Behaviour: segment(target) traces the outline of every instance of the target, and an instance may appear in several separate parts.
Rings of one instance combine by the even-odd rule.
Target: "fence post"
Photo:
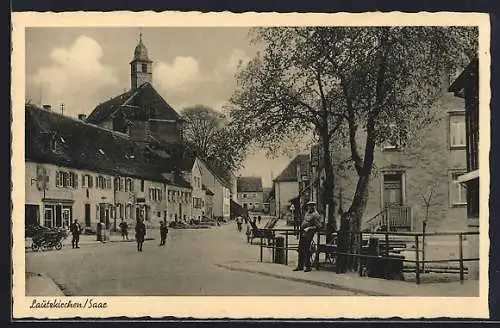
[[[462,285],[464,281],[464,276],[463,257],[463,252],[462,237],[462,233],[460,233],[459,236],[459,248],[460,272],[460,281]]]
[[[419,285],[420,283],[420,273],[419,256],[419,242],[418,235],[419,234],[415,235],[415,239],[416,257],[416,284]]]
[[[426,222],[424,219],[423,223],[422,245],[422,272],[425,273],[425,251],[426,243],[425,239],[426,229]]]
[[[316,270],[319,270],[320,267],[319,262],[319,246],[321,238],[321,231],[318,231],[317,234],[316,250],[315,259]]]
[[[263,260],[263,239],[261,235],[260,240],[260,262],[264,261]]]
[[[365,261],[365,259],[362,254],[363,242],[363,235],[361,231],[359,234],[360,241],[359,239],[358,257],[358,262],[359,268],[358,266],[359,272],[359,276],[362,276],[363,265]]]
[[[272,263],[276,262],[275,261],[275,249],[276,251],[275,244],[275,233],[273,229],[272,232],[271,238],[272,248]]]
[[[285,236],[285,265],[288,265],[288,234],[289,236],[288,231],[286,231]]]
[[[383,260],[385,263],[384,269],[385,271],[385,277],[387,278],[389,275],[389,267],[390,263],[389,256],[389,235],[388,230],[385,235],[385,244],[386,242],[385,249],[385,259]]]

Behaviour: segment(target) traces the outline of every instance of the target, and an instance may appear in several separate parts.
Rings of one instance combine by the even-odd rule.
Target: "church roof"
[[[150,83],[146,82],[135,90],[130,90],[96,106],[86,121],[93,124],[98,124],[106,120],[112,119],[119,111],[130,120],[146,120],[149,118],[154,119],[173,120],[180,121],[181,117],[163,98],[154,88]]]

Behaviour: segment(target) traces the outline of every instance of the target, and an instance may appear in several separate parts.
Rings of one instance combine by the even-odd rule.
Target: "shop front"
[[[73,214],[73,200],[59,199],[43,199],[43,211],[44,215],[43,226],[50,228],[65,228],[69,229],[72,220]]]

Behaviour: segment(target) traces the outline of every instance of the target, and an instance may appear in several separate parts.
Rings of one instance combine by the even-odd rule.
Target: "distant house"
[[[270,214],[271,208],[271,202],[270,204],[271,196],[272,196],[271,193],[273,192],[273,188],[263,188],[263,207],[262,209],[264,213],[269,214]]]
[[[237,202],[245,208],[252,211],[263,211],[263,192],[262,181],[261,177],[237,177]]]
[[[310,157],[308,154],[299,154],[289,164],[274,180],[274,193],[276,208],[276,217],[282,217],[287,214],[288,214],[292,199],[299,195],[300,180],[299,173],[301,172],[301,168],[309,167]]]
[[[466,186],[467,194],[467,228],[471,231],[479,231],[479,207],[480,202],[479,195],[479,109],[479,96],[478,89],[479,85],[478,68],[478,58],[470,63],[451,85],[449,90],[454,93],[457,97],[465,99],[466,152],[467,170],[464,174],[458,177],[458,181]],[[479,236],[468,236],[469,258],[479,258]],[[470,262],[469,269],[471,273],[471,277],[475,279],[479,278],[479,264],[474,262]]]

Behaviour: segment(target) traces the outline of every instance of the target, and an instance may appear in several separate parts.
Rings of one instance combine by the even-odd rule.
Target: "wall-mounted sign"
[[[311,166],[314,167],[318,167],[320,163],[320,146],[318,145],[313,145],[311,148]]]

